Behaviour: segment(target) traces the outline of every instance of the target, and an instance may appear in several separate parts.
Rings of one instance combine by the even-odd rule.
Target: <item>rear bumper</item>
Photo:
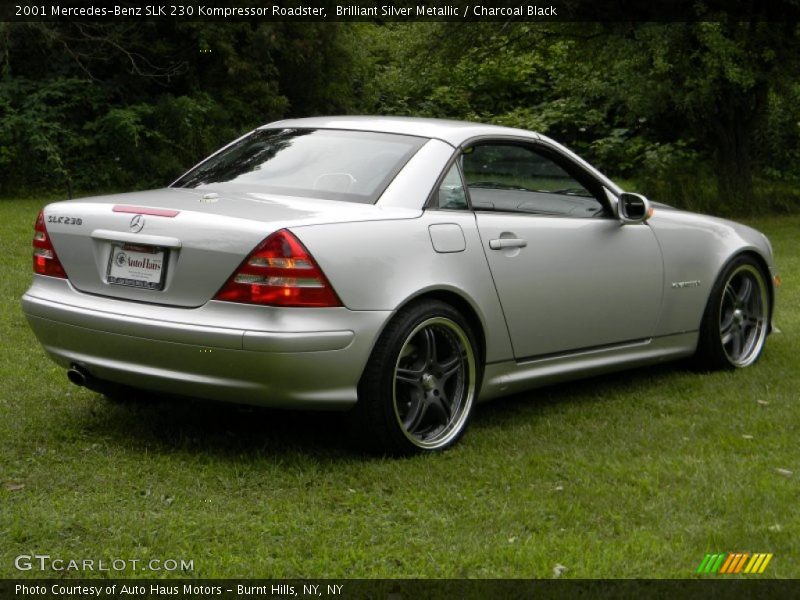
[[[224,401],[293,408],[345,408],[355,403],[357,384],[377,336],[390,313],[385,311],[351,311],[345,308],[293,309],[246,305],[211,301],[198,308],[181,308],[138,303],[80,293],[67,280],[38,276],[22,299],[22,307],[32,329],[51,358],[64,368],[78,363],[95,378],[142,389]]]

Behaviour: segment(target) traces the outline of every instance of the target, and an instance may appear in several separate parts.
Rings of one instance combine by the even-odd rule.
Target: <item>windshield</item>
[[[176,181],[172,186],[193,188],[205,185],[228,183],[251,185],[261,191],[285,195],[365,203],[375,203],[390,182],[408,160],[427,140],[410,136],[370,132],[318,129],[260,129],[200,164]]]

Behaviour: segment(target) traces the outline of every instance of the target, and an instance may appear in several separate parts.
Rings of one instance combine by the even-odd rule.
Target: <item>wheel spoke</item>
[[[734,308],[737,302],[736,294],[731,283],[728,283],[725,288],[723,297],[723,301],[726,300],[730,303],[731,307]]]
[[[753,285],[751,279],[748,277],[742,277],[742,283],[740,288],[737,294],[736,293],[736,298],[740,305],[744,305],[750,298],[753,290]]]
[[[756,337],[758,332],[755,328],[751,327],[743,326],[741,332],[743,344],[742,345],[746,352],[751,348],[752,342]]]
[[[739,359],[742,352],[743,342],[743,333],[741,329],[737,329],[732,332],[731,342],[732,340],[731,355],[735,360]]]
[[[462,360],[462,356],[458,355],[444,362],[439,365],[442,374],[441,378],[445,384],[450,378],[461,370]]]
[[[723,318],[720,324],[720,332],[723,337],[729,333],[734,324],[734,314],[732,310],[730,313]]]
[[[403,422],[403,425],[408,432],[413,434],[422,422],[428,407],[421,393],[415,395],[411,402],[411,406]]]
[[[437,396],[433,396],[429,406],[437,412],[442,418],[442,424],[445,425],[449,422],[452,412],[449,400],[442,395]]]
[[[425,342],[425,365],[430,366],[436,364],[437,360],[437,353],[435,333],[430,326],[423,331]]]
[[[758,293],[752,293],[750,297],[747,302],[743,308],[746,318],[756,316],[761,313],[761,308],[760,297]]]
[[[746,316],[743,323],[752,327],[757,327],[761,325],[762,321],[759,317],[755,316]]]
[[[754,340],[757,339],[761,333],[764,323],[763,319],[755,317],[749,317],[745,319],[743,324],[743,328],[747,333],[748,336],[752,336]]]
[[[417,386],[421,385],[421,380],[423,372],[423,369],[414,369],[398,367],[396,373],[396,380],[403,383]]]

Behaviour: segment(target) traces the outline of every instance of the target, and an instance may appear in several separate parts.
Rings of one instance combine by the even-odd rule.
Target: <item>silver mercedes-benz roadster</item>
[[[34,282],[21,301],[29,324],[51,358],[66,369],[71,382],[111,395],[119,387],[274,407],[349,409],[361,435],[384,452],[399,454],[440,450],[452,445],[464,432],[476,402],[566,379],[687,357],[705,369],[746,367],[758,359],[769,333],[778,277],[769,240],[756,230],[725,220],[681,211],[626,192],[573,153],[543,135],[516,129],[444,120],[366,117],[292,119],[268,124],[229,144],[164,189],[51,203],[37,217],[33,242]]]

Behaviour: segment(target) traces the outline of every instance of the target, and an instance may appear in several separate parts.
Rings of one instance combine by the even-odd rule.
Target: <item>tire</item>
[[[733,369],[746,367],[756,362],[763,350],[769,328],[770,300],[766,277],[762,269],[754,259],[748,256],[739,256],[726,265],[713,287],[701,324],[698,347],[694,360],[694,366],[703,370]]]
[[[358,398],[353,417],[357,435],[371,450],[390,455],[403,456],[443,450],[453,445],[465,432],[479,388],[481,366],[477,358],[475,338],[469,324],[453,307],[438,300],[424,300],[400,309],[378,340],[359,383]]]

